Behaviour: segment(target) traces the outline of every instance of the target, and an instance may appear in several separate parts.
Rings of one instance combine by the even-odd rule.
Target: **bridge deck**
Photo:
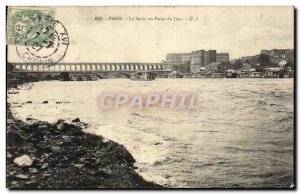
[[[110,70],[112,71],[106,70],[90,71],[23,71],[15,70],[12,72],[17,73],[132,73],[140,71],[141,72],[161,72],[159,73],[166,72],[166,73],[171,71],[165,70],[134,70]]]

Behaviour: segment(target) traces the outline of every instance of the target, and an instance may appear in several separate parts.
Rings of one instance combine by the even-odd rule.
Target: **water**
[[[112,79],[93,82],[71,82],[49,81],[34,83],[31,90],[21,89],[17,95],[9,95],[8,103],[24,103],[30,100],[33,104],[24,104],[20,107],[13,107],[12,111],[15,116],[25,121],[26,117],[31,117],[45,121],[54,122],[58,119],[71,120],[78,117],[91,125],[86,131],[98,134],[124,145],[132,154],[136,160],[138,168],[137,172],[147,179],[166,186],[175,187],[199,187],[204,188],[215,187],[219,188],[228,187],[287,187],[293,184],[293,170],[294,118],[293,79],[160,79],[148,82],[126,80],[128,79]],[[121,91],[130,93],[155,91],[162,92],[191,91],[199,94],[200,105],[196,111],[190,111],[162,110],[158,108],[146,109],[129,109],[124,108],[117,111],[103,111],[98,104],[99,97],[103,91]],[[49,100],[49,104],[42,104],[44,100]],[[56,104],[59,100],[62,104]]]

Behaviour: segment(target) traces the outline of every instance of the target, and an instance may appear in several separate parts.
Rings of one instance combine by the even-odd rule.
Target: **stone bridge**
[[[17,63],[11,63],[13,72],[17,72],[40,73],[61,73],[63,72],[74,73],[105,72],[126,72],[128,73],[138,71],[143,71],[164,72],[163,65],[160,63],[66,63],[50,64],[52,65],[47,64]],[[168,72],[170,71],[165,71]]]

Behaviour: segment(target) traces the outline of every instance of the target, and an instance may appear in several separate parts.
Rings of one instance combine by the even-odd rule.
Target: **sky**
[[[167,53],[189,52],[202,49],[213,49],[219,52],[228,52],[231,60],[244,56],[259,54],[261,49],[271,49],[275,48],[282,49],[288,48],[293,50],[294,44],[294,11],[293,7],[149,7],[55,7],[55,19],[59,20],[65,27],[69,35],[70,43],[66,55],[60,62],[160,62],[165,59]],[[128,21],[129,17],[133,18],[140,17],[151,18],[160,17],[183,18],[183,21]],[[9,61],[14,62],[21,62],[16,53],[16,49],[10,46],[8,51]],[[95,20],[95,17],[101,17],[105,18],[114,17],[122,17],[124,20],[105,20],[103,21]],[[194,21],[189,21],[189,17],[193,17]],[[198,16],[198,21],[195,20]]]

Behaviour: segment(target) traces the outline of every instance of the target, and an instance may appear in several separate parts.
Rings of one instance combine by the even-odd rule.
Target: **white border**
[[[5,124],[6,122],[5,118],[6,112],[6,92],[5,87],[6,79],[5,81],[6,72],[5,68],[6,60],[5,34],[6,6],[19,5],[33,5],[66,6],[115,6],[119,5],[124,6],[154,6],[158,5],[165,6],[212,6],[295,6],[297,10],[300,7],[299,0],[253,0],[249,1],[227,0],[228,1],[220,0],[208,0],[204,1],[190,0],[146,0],[142,1],[134,0],[128,0],[124,1],[120,0],[75,0],[71,1],[63,0],[51,0],[46,1],[38,0],[2,0],[0,3],[0,16],[1,28],[0,45],[1,43],[0,52],[1,65],[0,76],[0,88],[1,94],[0,101],[1,107],[0,111],[1,117],[0,116],[1,130],[1,145],[0,150],[1,154],[0,173],[0,189],[1,193],[6,193],[10,192],[6,188],[6,176],[5,172],[6,162],[5,164],[6,152],[5,154],[6,148],[5,142],[6,132]],[[215,191],[215,193],[224,193],[222,192],[237,193],[234,191]],[[106,193],[110,191],[92,191],[94,192],[99,192]],[[90,191],[79,191],[83,193],[92,192]],[[49,193],[54,191],[45,191],[42,193]],[[297,24],[296,26],[299,26],[299,20],[296,20]],[[299,75],[299,66],[297,69],[297,75]],[[299,139],[299,130],[297,133],[297,139]],[[297,156],[299,156],[299,149],[297,149]],[[115,191],[117,193],[124,192],[126,191]],[[250,193],[252,191],[243,191],[246,193]],[[298,48],[296,55],[298,56],[299,52]],[[299,181],[297,181],[297,185],[299,188]],[[297,165],[299,169],[299,159]],[[284,193],[288,193],[290,191],[284,191]],[[199,192],[208,192],[200,190]],[[265,193],[271,191],[262,191]],[[298,121],[299,116],[298,114],[297,119]],[[62,191],[55,191],[58,192],[64,192]],[[73,192],[72,190],[67,192]],[[184,193],[189,191],[183,191]],[[298,103],[297,110],[299,107]],[[159,192],[157,191],[151,191],[154,192]],[[34,191],[37,193],[39,191]]]

